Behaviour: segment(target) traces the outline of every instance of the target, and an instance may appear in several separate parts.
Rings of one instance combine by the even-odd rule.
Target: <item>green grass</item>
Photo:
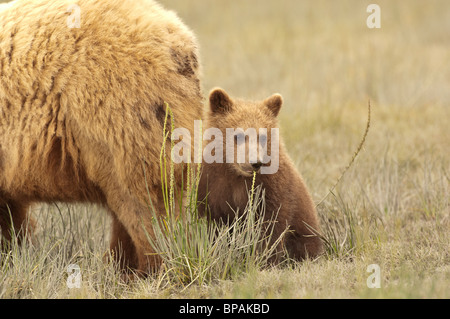
[[[228,223],[216,222],[210,222],[205,218],[200,217],[195,207],[189,207],[183,218],[176,217],[174,213],[170,213],[162,218],[154,217],[154,227],[156,238],[148,238],[155,250],[163,259],[162,279],[181,289],[185,289],[192,285],[202,286],[225,280],[234,280],[249,272],[261,270],[271,266],[270,258],[275,256],[276,246],[282,239],[284,234],[274,243],[270,243],[271,231],[275,221],[265,222],[257,208],[264,207],[264,194],[259,186],[255,191],[253,202],[249,199],[249,204],[241,213],[236,212],[236,217]]]
[[[326,254],[319,259],[272,268],[256,267],[225,277],[215,273],[201,281],[176,281],[165,273],[128,283],[123,281],[114,264],[104,261],[108,251],[109,219],[102,209],[96,207],[69,206],[62,204],[36,207],[33,212],[39,222],[33,245],[13,246],[11,252],[2,255],[0,265],[0,298],[345,298],[450,298],[450,292],[450,159],[448,152],[450,137],[448,126],[450,115],[450,37],[450,9],[448,1],[377,1],[382,10],[382,29],[370,30],[365,26],[367,1],[255,1],[163,0],[163,5],[176,11],[198,36],[203,64],[203,89],[206,94],[212,87],[221,86],[235,96],[262,99],[275,92],[282,93],[285,102],[280,115],[282,135],[289,153],[303,176],[317,204],[325,197],[352,158],[366,126],[368,99],[372,102],[371,129],[361,152],[330,195],[318,207],[324,235],[328,241]],[[82,276],[82,289],[68,289],[66,285],[68,264],[79,264]],[[381,289],[369,289],[366,284],[369,264],[379,264],[381,272]]]

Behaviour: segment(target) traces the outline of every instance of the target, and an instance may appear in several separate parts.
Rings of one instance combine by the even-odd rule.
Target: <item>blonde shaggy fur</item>
[[[202,102],[199,79],[197,43],[192,33],[173,12],[167,11],[152,0],[76,0],[80,10],[80,28],[69,28],[68,21],[73,12],[67,11],[73,0],[17,0],[10,6],[3,7],[0,14],[0,226],[3,237],[10,240],[10,212],[16,233],[24,230],[24,225],[28,224],[27,209],[33,202],[93,202],[105,205],[113,217],[111,248],[117,253],[120,245],[128,265],[140,271],[147,271],[158,266],[159,258],[148,257],[153,253],[142,226],[151,232],[148,199],[149,195],[158,212],[163,211],[159,165],[160,150],[163,143],[163,125],[166,103],[171,107],[177,127],[192,129],[194,120],[201,118]],[[175,167],[175,179],[181,183],[181,167]]]

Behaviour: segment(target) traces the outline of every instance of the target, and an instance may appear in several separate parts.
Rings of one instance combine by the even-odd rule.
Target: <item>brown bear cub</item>
[[[253,173],[256,172],[255,186],[261,185],[265,192],[265,218],[269,219],[276,214],[276,221],[273,231],[272,241],[279,237],[289,225],[289,231],[284,238],[283,243],[290,258],[301,260],[307,257],[315,257],[323,252],[323,246],[321,240],[312,229],[319,231],[319,222],[313,201],[302,179],[275,133],[277,132],[277,117],[283,102],[282,97],[276,94],[261,102],[255,102],[233,99],[223,89],[216,89],[211,92],[209,99],[210,105],[209,111],[205,114],[206,122],[205,129],[219,129],[223,135],[223,151],[223,158],[214,154],[216,162],[207,161],[204,154],[201,179],[199,184],[198,197],[200,202],[199,212],[207,215],[216,220],[232,218],[236,211],[242,212],[248,203],[248,192],[252,185]],[[270,160],[260,152],[252,161],[250,157],[251,129],[258,132],[258,149],[271,149]],[[238,149],[243,147],[248,156],[243,160],[237,160]],[[279,162],[270,169],[272,162]],[[229,141],[233,141],[233,147],[229,147]],[[230,139],[230,132],[235,135]],[[228,154],[230,150],[235,154]]]

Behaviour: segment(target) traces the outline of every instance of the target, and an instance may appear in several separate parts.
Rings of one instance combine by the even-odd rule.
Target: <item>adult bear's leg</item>
[[[117,243],[124,242],[122,245],[123,254],[125,258],[130,258],[129,263],[137,271],[145,274],[153,272],[158,270],[161,264],[161,259],[154,251],[147,237],[154,238],[152,222],[152,213],[147,205],[140,203],[133,195],[124,193],[117,188],[112,192],[113,196],[107,196],[107,205],[113,213],[116,220],[113,224],[113,230],[112,247],[117,248]],[[161,204],[154,206],[161,209]]]
[[[138,261],[136,253],[136,249],[132,240],[131,237],[122,223],[118,219],[115,213],[111,212],[112,220],[112,231],[111,236],[110,247],[111,253],[120,266],[123,270],[132,269],[138,269]]]
[[[35,225],[34,220],[28,215],[28,211],[29,203],[25,203],[14,201],[7,201],[0,200],[0,231],[1,235],[6,242],[10,242],[15,236],[20,244],[25,237],[31,235],[34,229]],[[0,242],[0,246],[4,247],[3,246]]]

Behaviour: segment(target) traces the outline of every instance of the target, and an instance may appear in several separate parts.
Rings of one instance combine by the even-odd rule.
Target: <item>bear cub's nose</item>
[[[251,164],[254,170],[256,170],[260,169],[260,168],[263,164],[262,162],[258,161],[259,162],[253,163]]]

